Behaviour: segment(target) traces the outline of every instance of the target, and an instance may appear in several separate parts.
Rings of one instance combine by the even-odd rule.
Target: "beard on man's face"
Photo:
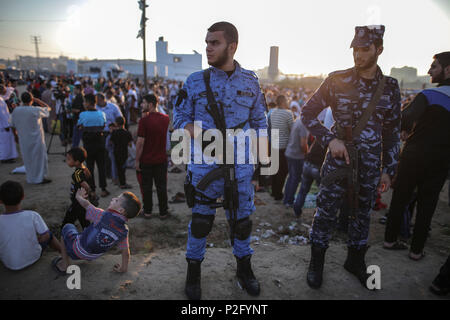
[[[360,71],[364,71],[369,69],[373,67],[373,66],[377,64],[377,56],[375,52],[363,65],[358,66],[357,67],[355,62],[355,68]]]
[[[444,81],[445,79],[445,73],[443,67],[441,71],[438,75],[437,75],[434,77],[432,77],[431,82],[434,83],[440,83]]]
[[[215,62],[211,62],[210,65],[216,68],[219,68],[226,64],[226,63],[228,59],[228,44],[227,46],[221,53]]]

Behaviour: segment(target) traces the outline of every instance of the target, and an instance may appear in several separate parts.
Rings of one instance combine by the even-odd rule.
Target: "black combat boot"
[[[369,247],[365,246],[359,249],[348,247],[348,253],[347,258],[344,264],[344,268],[348,271],[356,276],[363,286],[367,289],[367,279],[369,278],[369,274],[367,272],[367,267],[365,261],[365,255]]]
[[[185,288],[185,292],[189,300],[201,300],[201,283],[200,285],[201,277],[201,265],[202,261],[190,259],[186,259],[188,263],[188,267]]]
[[[236,257],[237,265],[237,270],[236,275],[238,279],[240,286],[244,289],[252,296],[258,296],[260,293],[260,286],[258,281],[254,275],[251,268],[251,264],[250,260],[252,255],[248,255],[241,258]]]
[[[324,261],[326,249],[313,245],[311,247],[311,258],[307,275],[307,282],[310,287],[316,289],[320,288],[322,283],[323,275]]]
[[[450,255],[449,257],[443,266],[441,267],[440,272],[433,281],[431,286],[430,287],[431,292],[432,292],[437,295],[447,295],[450,291]]]

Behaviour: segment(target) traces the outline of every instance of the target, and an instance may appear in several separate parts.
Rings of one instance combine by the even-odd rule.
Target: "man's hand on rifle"
[[[388,191],[391,185],[391,179],[389,175],[385,173],[382,173],[381,180],[380,178],[380,183],[379,183],[377,191],[380,193],[384,193],[384,192]]]
[[[336,138],[330,142],[328,146],[333,157],[334,158],[344,158],[348,166],[350,163],[350,158],[347,150],[345,146],[344,142]]]

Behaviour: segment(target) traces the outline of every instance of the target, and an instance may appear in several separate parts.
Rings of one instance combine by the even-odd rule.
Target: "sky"
[[[147,60],[155,61],[155,43],[161,35],[169,44],[169,52],[181,54],[197,51],[203,55],[203,68],[207,67],[204,41],[208,27],[218,21],[229,21],[236,26],[239,32],[239,46],[235,58],[245,68],[253,70],[261,69],[269,64],[270,46],[279,46],[279,68],[283,73],[292,74],[319,75],[353,66],[352,51],[349,47],[353,37],[355,26],[377,24],[384,24],[386,28],[384,39],[384,51],[378,62],[384,73],[389,74],[392,67],[412,66],[417,68],[419,75],[426,75],[435,53],[450,50],[450,0],[234,0],[147,0]],[[124,59],[142,59],[143,50],[142,40],[137,38],[141,13],[136,0],[0,0],[0,58],[13,58],[17,55],[35,55],[34,46],[30,39],[33,34],[41,37],[40,55],[54,57],[63,54],[73,58]]]

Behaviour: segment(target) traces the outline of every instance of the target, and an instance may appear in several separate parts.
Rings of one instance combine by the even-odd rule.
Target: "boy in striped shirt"
[[[62,246],[62,257],[55,258],[52,262],[52,266],[55,271],[62,275],[66,275],[66,270],[69,265],[69,258],[73,260],[92,260],[97,259],[117,244],[122,253],[122,265],[118,264],[114,265],[113,270],[120,273],[127,272],[130,255],[128,237],[128,231],[127,220],[137,216],[141,210],[141,204],[138,198],[132,192],[124,192],[118,197],[113,198],[106,210],[99,209],[92,205],[87,199],[87,193],[85,189],[81,187],[76,194],[76,199],[82,207],[86,209],[86,219],[92,223],[80,234],[73,224],[67,224],[63,227],[61,240]]]

